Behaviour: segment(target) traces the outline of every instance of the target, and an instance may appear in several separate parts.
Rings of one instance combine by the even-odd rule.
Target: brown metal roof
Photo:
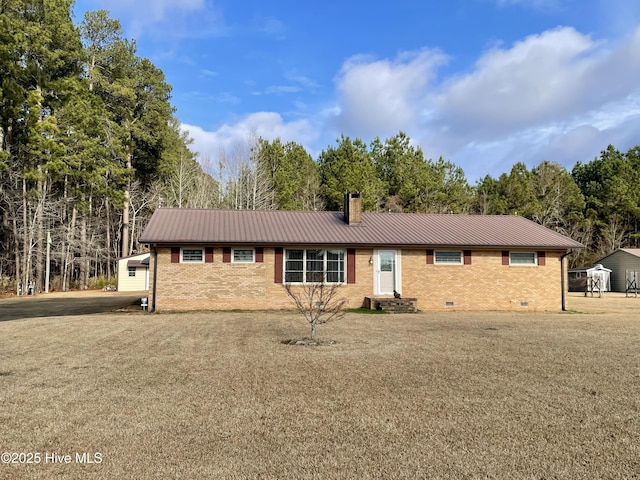
[[[377,246],[400,246],[441,247],[445,246],[470,247],[510,247],[562,249],[581,248],[582,244],[519,216],[454,215],[386,213],[362,213],[362,223],[355,225],[346,225],[341,212],[261,211],[241,210],[168,209],[157,209],[140,239],[141,243],[158,244],[185,244],[306,245]]]

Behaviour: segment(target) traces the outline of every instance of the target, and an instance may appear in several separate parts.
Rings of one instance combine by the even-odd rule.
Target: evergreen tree
[[[623,154],[611,145],[607,149],[601,152],[601,156],[586,164],[578,162],[574,168],[572,174],[575,181],[584,195],[586,203],[586,211],[585,216],[594,223],[596,230],[595,248],[599,255],[605,255],[616,249],[637,241],[638,226],[640,219],[640,192],[638,188],[640,181],[640,174],[638,158],[638,148],[631,149],[628,154]]]
[[[429,178],[429,168],[423,157],[422,149],[411,146],[409,137],[401,131],[399,134],[386,140],[383,144],[378,137],[371,143],[371,153],[378,177],[382,180],[385,188],[385,210],[419,211],[421,204],[421,194],[424,194]],[[393,208],[388,208],[390,203]]]
[[[409,137],[401,131],[399,134],[388,139],[383,143],[377,138],[371,143],[371,153],[379,178],[383,181],[385,188],[385,210],[392,211],[435,213],[463,213],[468,211],[473,198],[472,190],[468,184],[461,168],[441,158],[436,163],[425,159],[421,149],[412,145]]]
[[[165,82],[164,74],[147,59],[142,59],[136,56],[136,43],[122,38],[119,22],[109,19],[106,11],[87,12],[82,25],[82,30],[87,51],[89,89],[100,97],[105,106],[104,135],[111,153],[109,160],[120,175],[111,179],[117,189],[122,192],[121,202],[113,202],[122,212],[121,255],[126,256],[130,250],[129,197],[130,181],[136,176],[146,187],[156,179],[164,147],[163,142],[169,132],[169,124],[174,111],[169,102],[171,87]]]
[[[377,211],[383,198],[384,192],[383,182],[379,179],[371,156],[362,140],[357,138],[353,141],[348,137],[343,136],[337,142],[337,147],[329,147],[321,152],[318,162],[323,195],[325,199],[327,209],[336,211],[342,209],[344,200],[344,193],[349,192],[361,192],[363,208],[366,211]]]
[[[13,245],[16,278],[24,285],[32,283],[35,274],[36,290],[43,287],[42,262],[44,243],[44,208],[53,183],[47,172],[59,168],[63,151],[56,143],[58,112],[72,100],[68,86],[79,76],[81,65],[81,47],[77,31],[71,20],[70,14],[71,0],[14,1],[2,2],[0,17],[2,26],[10,29],[8,36],[4,29],[2,34],[6,42],[1,51],[2,57],[0,61],[11,75],[2,75],[2,154],[0,162],[9,171],[2,181],[3,202],[14,220],[10,240]]]
[[[278,138],[272,142],[259,138],[258,151],[258,162],[263,165],[269,177],[274,194],[274,202],[279,210],[312,210],[321,209],[322,205],[319,198],[319,178],[318,167],[302,145],[292,142],[284,143]]]
[[[0,4],[0,127],[0,263],[4,275],[10,274],[22,286],[35,282],[36,291],[46,288],[43,271],[46,237],[50,235],[56,287],[65,290],[73,284],[85,289],[92,275],[112,275],[114,258],[136,247],[135,239],[127,240],[129,212],[134,215],[134,237],[142,217],[141,203],[128,207],[129,185],[134,181],[145,189],[155,181],[170,158],[169,150],[182,150],[195,163],[186,141],[175,128],[170,98],[170,88],[160,70],[147,60],[136,57],[135,43],[123,38],[118,21],[109,19],[106,11],[88,12],[80,29],[71,20],[72,0],[3,0]]]

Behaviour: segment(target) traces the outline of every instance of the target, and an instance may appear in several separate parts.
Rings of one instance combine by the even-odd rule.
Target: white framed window
[[[440,251],[436,250],[434,253],[434,264],[463,265],[464,256],[462,251]]]
[[[345,283],[345,251],[340,249],[287,249],[285,253],[284,272],[284,277],[285,283],[307,283],[323,281],[330,283]]]
[[[128,276],[131,277],[135,277],[136,275],[136,268],[134,267],[128,267]]]
[[[204,250],[201,248],[181,248],[181,263],[204,263]]]
[[[255,263],[255,250],[251,248],[246,249],[232,249],[232,263]]]
[[[537,265],[537,254],[534,252],[509,252],[509,264],[513,266],[533,266]]]

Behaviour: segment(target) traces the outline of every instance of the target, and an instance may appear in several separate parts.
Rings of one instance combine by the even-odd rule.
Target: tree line
[[[161,71],[148,60],[137,55],[135,42],[123,37],[120,22],[109,17],[106,11],[88,12],[78,26],[71,19],[72,0],[1,0],[0,5],[0,224],[0,279],[5,287],[32,284],[38,292],[45,288],[45,251],[51,251],[52,283],[57,289],[86,288],[97,278],[112,278],[116,259],[138,249],[136,240],[153,196],[164,195],[170,203],[172,193],[171,174],[182,169],[201,172],[170,103],[171,88]],[[203,190],[209,190],[206,177],[202,174]]]
[[[640,240],[640,147],[635,147],[624,153],[609,145],[598,157],[585,163],[579,162],[569,171],[558,163],[544,161],[529,170],[524,163],[515,163],[510,171],[495,178],[488,174],[470,186],[461,167],[442,158],[435,161],[425,158],[421,149],[413,145],[407,135],[401,132],[383,141],[376,137],[368,146],[361,140],[342,136],[335,145],[327,147],[314,162],[301,146],[291,143],[283,145],[279,139],[271,142],[260,139],[255,150],[255,172],[265,186],[262,191],[268,192],[267,204],[272,208],[291,209],[318,209],[339,210],[342,206],[344,191],[361,191],[365,211],[449,214],[520,215],[582,243],[587,247],[575,252],[570,258],[571,266],[587,265],[619,248],[638,247]]]
[[[157,207],[310,210],[340,210],[344,191],[360,191],[366,211],[522,215],[580,241],[589,248],[573,256],[573,263],[584,264],[621,246],[637,246],[639,238],[639,146],[623,154],[610,145],[598,158],[567,171],[559,164],[544,162],[530,170],[522,163],[496,178],[487,176],[470,186],[461,168],[448,160],[428,160],[403,132],[385,140],[377,138],[369,143],[343,135],[313,159],[301,144],[252,137],[213,158],[198,158],[190,149],[190,138],[182,131],[171,102],[171,88],[160,69],[137,54],[135,41],[124,38],[120,23],[103,10],[87,13],[77,26],[71,17],[72,0],[1,0],[0,9],[0,288],[17,289],[32,283],[36,291],[46,290],[46,265],[51,265],[50,287],[61,290],[95,287],[113,281],[117,258],[143,250],[136,239]]]

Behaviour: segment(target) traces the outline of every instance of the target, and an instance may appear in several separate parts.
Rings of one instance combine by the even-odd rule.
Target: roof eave
[[[148,244],[156,246],[197,245],[206,245],[229,246],[234,245],[270,247],[285,246],[322,245],[365,248],[427,248],[431,249],[446,248],[474,249],[479,250],[508,249],[530,249],[554,251],[565,251],[586,248],[581,244],[575,245],[529,244],[531,245],[513,244],[489,245],[485,244],[421,243],[378,243],[364,242],[360,243],[346,242],[308,241],[309,242],[275,241],[231,241],[183,239],[168,240],[146,239],[140,238],[140,243]]]

